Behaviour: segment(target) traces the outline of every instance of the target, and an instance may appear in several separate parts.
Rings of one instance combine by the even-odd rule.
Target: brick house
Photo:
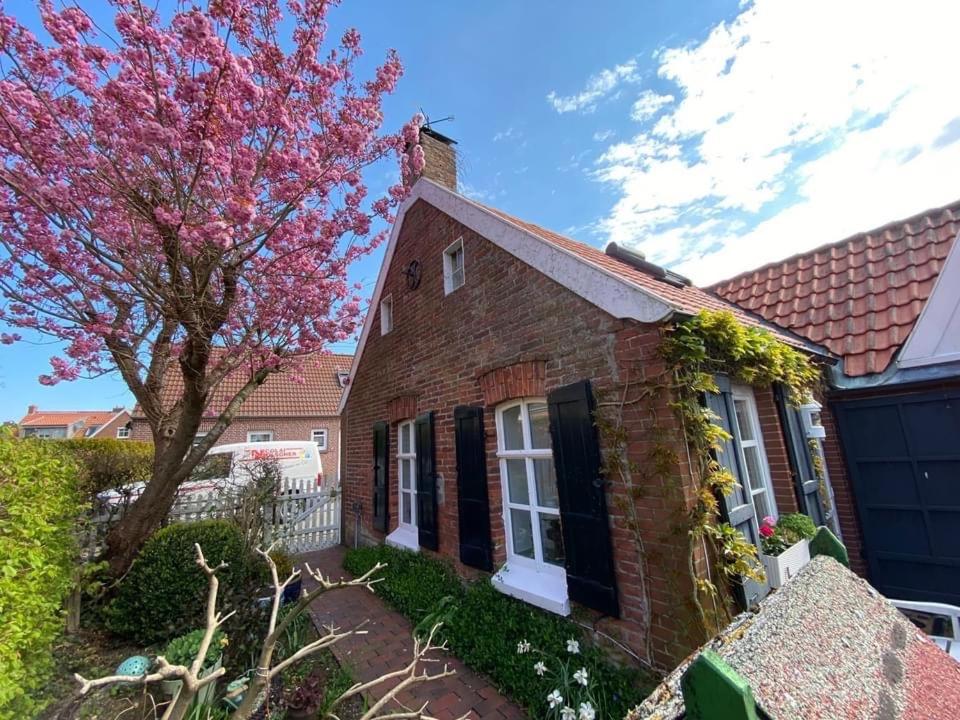
[[[745,273],[714,286],[716,293],[767,320],[824,346],[841,359],[827,376],[828,385],[822,417],[826,432],[822,441],[843,539],[851,555],[851,565],[888,597],[960,604],[960,557],[956,535],[960,514],[957,480],[960,475],[960,249],[960,205],[958,201]]]
[[[621,248],[600,251],[468,199],[456,192],[456,164],[452,141],[429,129],[420,133],[428,165],[398,213],[340,408],[344,429],[344,543],[384,542],[449,558],[464,576],[489,576],[497,589],[555,613],[568,614],[574,604],[591,611],[596,625],[657,665],[670,666],[703,640],[690,626],[692,582],[685,566],[687,539],[663,531],[675,512],[685,512],[692,484],[687,465],[681,464],[681,499],[667,480],[650,483],[636,500],[648,561],[649,606],[638,583],[638,552],[622,511],[626,490],[601,478],[600,465],[605,446],[593,423],[595,397],[619,385],[629,373],[663,367],[658,352],[663,325],[705,309],[730,310],[745,324],[767,327],[784,342],[823,355],[817,346],[766,322]],[[789,434],[798,424],[782,424],[783,402],[770,387],[725,386],[714,407],[738,440],[737,452],[723,453],[745,487],[727,499],[728,518],[752,539],[757,539],[757,516],[798,510],[802,500],[791,448],[808,446]],[[628,427],[628,459],[642,464],[655,443],[651,427],[641,423]],[[665,396],[658,403],[658,428],[673,432],[678,457],[687,451]],[[768,589],[749,582],[743,588],[743,603],[755,603]],[[740,470],[746,458],[756,473],[750,482]],[[696,572],[704,575],[706,558],[698,558]]]
[[[125,439],[130,437],[130,412],[123,407],[115,407],[111,410],[73,411],[51,411],[41,410],[35,405],[29,405],[26,415],[18,423],[20,437],[60,439],[75,438],[112,438]]]
[[[338,482],[340,458],[340,419],[338,415],[338,405],[352,360],[351,355],[332,354],[318,356],[306,364],[296,379],[290,374],[273,374],[247,398],[231,424],[217,441],[216,445],[246,442],[312,440],[317,443],[325,476]],[[244,380],[238,376],[229,376],[215,389],[210,407],[220,407],[240,389]],[[149,425],[137,405],[133,411],[132,436],[137,440],[153,441]],[[169,405],[175,401],[178,385],[178,374],[174,368],[166,385]],[[215,416],[202,420],[197,436],[202,437],[215,422]]]

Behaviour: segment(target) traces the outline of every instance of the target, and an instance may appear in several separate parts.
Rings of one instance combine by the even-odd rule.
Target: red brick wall
[[[363,541],[381,541],[383,536],[371,529],[372,463],[372,425],[379,420],[396,419],[397,397],[417,397],[407,412],[434,411],[437,470],[442,488],[439,498],[439,553],[458,563],[456,471],[452,414],[456,404],[484,405],[491,519],[496,564],[506,559],[501,483],[496,450],[495,406],[485,402],[485,396],[502,401],[507,395],[535,390],[539,394],[588,377],[599,392],[623,381],[629,367],[638,381],[657,364],[658,329],[617,320],[421,201],[408,211],[382,295],[392,294],[394,330],[381,337],[378,307],[374,308],[370,333],[351,388],[344,416],[346,444],[344,450],[344,541],[354,543],[354,507],[361,505]],[[686,538],[671,530],[690,495],[688,481],[683,476],[645,481],[636,505],[648,560],[653,620],[650,638],[654,660],[669,666],[699,642],[690,629],[690,582],[685,569]],[[638,579],[639,555],[621,510],[626,492],[612,481],[607,496],[623,619],[618,622],[604,620],[601,626],[644,654],[646,642],[641,621],[645,610]],[[444,296],[441,252],[461,235],[464,241],[466,285]],[[630,426],[628,451],[631,459],[642,466],[655,443],[649,419]],[[415,258],[424,270],[419,289],[409,291],[402,270]],[[676,422],[663,397],[656,422],[668,434]],[[396,471],[391,469],[390,529],[397,527]],[[390,455],[397,453],[396,424],[390,428]]]
[[[782,431],[772,388],[768,386],[764,388],[755,386],[754,390],[761,427],[764,446],[767,456],[778,514],[795,512],[799,510],[794,483],[794,479],[790,467],[783,431]]]
[[[319,454],[325,476],[336,481],[340,474],[338,463],[338,448],[340,440],[340,418],[336,416],[312,418],[240,418],[234,421],[217,441],[216,446],[247,442],[247,433],[251,431],[273,431],[273,440],[280,441],[311,440],[311,430],[327,428],[328,433],[327,450]],[[144,418],[134,418],[132,422],[132,438],[138,440],[153,441],[149,427]],[[206,432],[213,424],[213,420],[203,420],[198,432]]]
[[[856,512],[853,491],[848,475],[839,437],[837,424],[828,404],[824,401],[821,413],[821,422],[825,428],[826,434],[823,445],[827,470],[834,494],[837,514],[843,541],[847,548],[851,569],[866,578],[867,570],[863,555],[863,544],[859,521]]]

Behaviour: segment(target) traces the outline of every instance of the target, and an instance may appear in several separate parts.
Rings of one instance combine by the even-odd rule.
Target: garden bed
[[[659,680],[647,673],[614,664],[603,651],[586,643],[585,630],[573,621],[541,610],[495,591],[487,579],[464,585],[449,565],[438,559],[381,545],[348,550],[344,559],[344,570],[359,576],[379,562],[388,565],[381,573],[383,580],[374,586],[375,593],[415,624],[421,633],[438,620],[445,622],[441,633],[451,652],[476,671],[485,674],[500,692],[526,709],[534,717],[546,716],[546,697],[564,681],[578,692],[590,692],[594,702],[603,705],[596,717],[619,718],[645,697]],[[581,668],[585,670],[590,686],[579,687],[568,677]],[[545,672],[538,674],[536,665],[544,662]]]

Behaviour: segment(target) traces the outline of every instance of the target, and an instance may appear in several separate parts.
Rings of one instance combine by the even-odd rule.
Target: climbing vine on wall
[[[705,631],[711,633],[729,617],[724,589],[739,578],[764,579],[755,546],[729,524],[721,521],[720,498],[732,491],[737,480],[717,461],[730,434],[718,424],[718,418],[703,405],[704,394],[720,392],[714,377],[721,373],[735,381],[759,387],[781,383],[794,405],[803,401],[819,380],[820,372],[807,355],[781,341],[764,329],[742,325],[730,311],[704,311],[667,329],[659,350],[665,367],[653,376],[640,370],[622,380],[617,392],[598,397],[597,426],[604,440],[606,478],[624,487],[626,500],[617,504],[637,544],[644,578],[646,560],[635,502],[652,478],[676,487],[685,510],[677,522],[668,523],[672,532],[687,534],[687,571],[695,588],[691,599]],[[638,413],[652,442],[643,463],[630,462],[627,451],[628,438],[624,422],[626,412]],[[677,416],[684,443],[666,436],[656,409],[666,390],[668,403]],[[681,476],[676,448],[685,444],[694,485],[692,498],[683,493],[677,480]],[[696,569],[697,549],[707,545],[708,571],[706,577]]]

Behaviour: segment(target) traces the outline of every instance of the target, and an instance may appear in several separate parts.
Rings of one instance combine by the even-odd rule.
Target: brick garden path
[[[310,609],[316,625],[332,624],[345,630],[369,620],[365,627],[369,634],[346,637],[331,648],[339,662],[350,669],[355,679],[361,682],[371,680],[390,670],[395,670],[407,664],[412,656],[412,626],[406,618],[388,607],[374,594],[363,588],[348,588],[324,594],[313,602]],[[441,720],[450,720],[470,711],[471,720],[500,719],[524,720],[527,716],[519,707],[502,696],[490,682],[447,653],[435,653],[441,662],[426,664],[426,669],[432,674],[447,663],[457,674],[435,681],[417,684],[398,696],[398,700],[409,709],[416,709],[429,700],[428,714]],[[299,560],[308,562],[310,566],[335,579],[348,575],[342,568],[344,548],[340,546],[300,556]],[[387,688],[374,688],[371,695],[378,700]]]

